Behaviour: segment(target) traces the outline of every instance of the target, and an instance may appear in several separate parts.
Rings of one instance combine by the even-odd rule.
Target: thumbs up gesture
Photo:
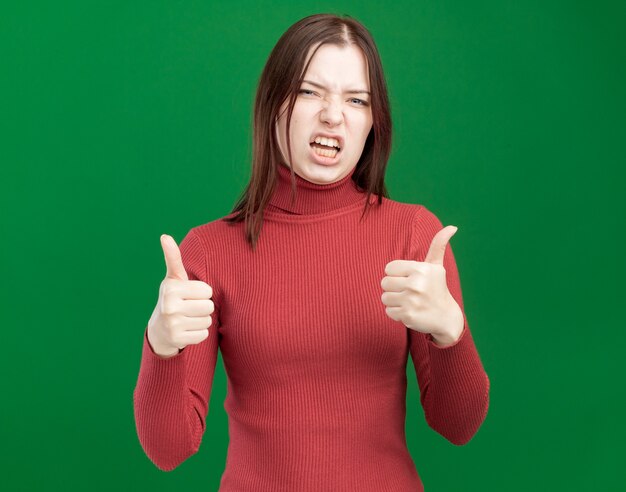
[[[461,336],[464,324],[463,312],[448,290],[446,280],[446,272],[443,266],[444,253],[449,240],[457,231],[456,226],[447,226],[438,232],[433,238],[424,262],[401,260],[395,260],[388,263],[385,268],[385,276],[380,283],[384,292],[381,297],[387,315],[393,320],[400,321],[408,328],[424,333],[430,333],[438,344],[452,344]]]
[[[208,329],[212,322],[211,314],[214,310],[214,305],[212,299],[212,288],[207,283],[197,280],[189,280],[182,261],[182,257],[178,246],[172,237],[164,234],[161,238],[161,243],[164,254],[167,271],[165,277],[160,286],[158,301],[148,324],[148,339],[153,350],[156,354],[164,358],[176,355],[186,346],[190,344],[197,344],[208,338]]]

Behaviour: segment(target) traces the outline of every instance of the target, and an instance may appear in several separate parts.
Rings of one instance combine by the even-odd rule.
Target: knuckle
[[[420,279],[416,276],[410,276],[407,282],[408,291],[409,290],[416,292],[420,292],[422,289],[422,283]]]
[[[169,324],[170,330],[172,334],[173,335],[181,331],[181,321],[179,317],[171,316]]]
[[[182,349],[185,345],[179,338],[178,336],[173,336],[172,339],[172,345],[180,349]]]
[[[165,316],[169,317],[175,314],[173,303],[170,301],[167,301],[163,302],[161,311]]]
[[[172,297],[174,293],[174,289],[172,284],[173,283],[169,282],[165,284],[164,284],[162,288],[162,297],[166,299]]]
[[[207,339],[209,335],[208,330],[206,329],[204,330],[200,330],[197,332],[198,336],[197,342],[196,340],[194,343],[194,344],[198,344]]]

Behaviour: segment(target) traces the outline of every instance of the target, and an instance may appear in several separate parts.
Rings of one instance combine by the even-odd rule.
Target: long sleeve
[[[448,243],[444,256],[444,264],[448,289],[463,311],[464,327],[461,336],[454,344],[443,347],[437,345],[430,334],[424,334],[408,328],[410,353],[413,361],[420,390],[420,399],[428,425],[434,430],[455,445],[463,445],[470,441],[478,430],[485,418],[488,410],[490,382],[475,346],[465,312],[457,267],[450,243]],[[425,207],[420,206],[414,219],[411,249],[412,258],[423,262],[434,235],[444,227],[437,217]]]
[[[161,470],[169,472],[198,451],[205,428],[219,343],[219,311],[214,290],[213,300],[215,306],[207,339],[198,344],[187,345],[177,355],[164,359],[154,352],[148,340],[146,327],[143,334],[143,344],[140,369],[136,386],[133,395],[135,422],[140,443],[149,459]],[[201,280],[206,282],[206,256],[200,241],[192,229],[181,242],[179,248],[189,280]]]
[[[228,418],[228,449],[219,492],[296,490],[300,492],[358,490],[364,492],[420,492],[425,489],[406,443],[406,374],[409,347],[421,390],[421,403],[430,427],[456,445],[467,443],[480,426],[488,407],[488,383],[467,325],[461,339],[444,348],[387,316],[380,298],[380,284],[386,263],[396,259],[422,260],[441,223],[423,207],[373,195],[364,214],[368,197],[350,176],[329,185],[310,183],[296,174],[297,194],[293,201],[290,169],[280,166],[278,182],[262,216],[262,229],[255,249],[247,240],[247,221],[236,219],[236,213],[194,227],[180,244],[184,264],[190,278],[202,280],[212,286],[215,312],[207,341],[188,346],[174,357],[163,359],[154,354],[146,340],[134,399],[138,436],[147,455],[161,470],[172,470],[198,450],[204,435],[218,350],[223,364],[227,386],[223,406]],[[460,283],[450,248],[443,254],[449,289],[462,307]]]

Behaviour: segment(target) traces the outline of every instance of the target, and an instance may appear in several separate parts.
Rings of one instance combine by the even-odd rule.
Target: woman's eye
[[[356,101],[358,105],[364,106],[368,106],[369,104],[368,102],[357,98],[351,98],[350,101]],[[317,93],[316,92],[311,90],[304,89],[300,89],[302,90],[299,90],[299,94],[313,95]]]

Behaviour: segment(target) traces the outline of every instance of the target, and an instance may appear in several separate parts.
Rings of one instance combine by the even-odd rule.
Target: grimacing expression
[[[275,127],[276,135],[281,153],[285,162],[292,165],[295,173],[308,181],[319,184],[329,184],[344,178],[357,163],[362,153],[364,145],[373,123],[367,61],[359,47],[352,45],[341,48],[331,43],[321,46],[311,61],[299,91],[294,107],[290,124],[290,138],[293,163],[289,163],[285,131],[288,100],[283,101]],[[319,133],[334,135],[338,137],[341,149],[334,164],[327,165],[317,162],[311,143]],[[310,47],[307,60],[315,46]]]

